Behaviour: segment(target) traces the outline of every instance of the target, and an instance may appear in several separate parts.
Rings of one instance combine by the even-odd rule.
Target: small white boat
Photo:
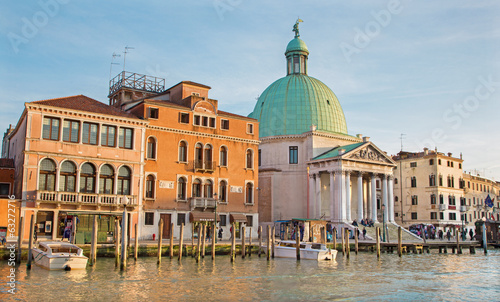
[[[325,244],[318,243],[304,242],[300,242],[300,259],[321,260],[335,260],[337,254],[337,250],[332,250],[327,248]],[[283,240],[278,243],[275,247],[275,257],[286,258],[296,258],[296,241],[290,240]]]
[[[85,269],[89,258],[83,255],[83,250],[77,246],[66,242],[39,242],[37,247],[32,249],[34,263],[49,270],[62,270]]]

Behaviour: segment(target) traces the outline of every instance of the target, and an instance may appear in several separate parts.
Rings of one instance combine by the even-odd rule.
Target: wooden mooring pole
[[[202,243],[201,242],[203,239],[202,233],[203,225],[198,225],[198,238],[196,252],[196,262],[198,263],[200,259],[201,247]]]
[[[163,219],[160,219],[158,228],[158,232],[159,236],[158,237],[158,243],[157,260],[157,264],[160,265],[161,263],[162,246],[163,228],[163,223],[164,225]]]
[[[377,254],[377,258],[380,258],[380,228],[378,227],[376,227],[376,246]]]
[[[138,225],[136,222],[134,230],[135,232],[134,236],[135,234],[134,240],[135,238],[134,247],[134,260],[137,261],[138,257],[138,248],[139,244],[138,233]]]
[[[192,247],[191,254],[194,259],[196,255],[196,251],[194,242],[194,238],[195,228],[194,223],[192,223],[192,228],[191,245],[191,249]],[[201,236],[199,230],[198,233],[198,237],[200,237]]]
[[[341,233],[340,231],[341,237],[342,251],[342,255],[345,255],[345,233],[344,228],[341,228]]]
[[[20,264],[21,263],[22,249],[22,244],[24,233],[24,218],[22,215],[19,220],[18,233],[18,245],[17,243],[18,250],[18,254],[16,259],[16,263]]]
[[[182,259],[183,250],[183,246],[184,228],[184,223],[182,223],[180,228],[179,245],[179,253],[178,260],[181,261]]]
[[[249,236],[248,253],[248,257],[251,257],[252,251],[252,227],[249,227]]]
[[[259,245],[258,252],[258,256],[261,257],[262,241],[262,226],[259,226],[258,229],[258,237]]]
[[[275,226],[273,226],[272,228],[271,237],[272,235],[271,240],[271,256],[274,260],[275,256],[275,236],[276,238],[275,233]]]
[[[300,239],[299,226],[297,225],[295,226],[295,230],[296,248],[296,258],[299,262],[300,260]]]
[[[246,230],[245,226],[242,227],[241,236],[241,255],[243,259],[245,258],[246,254],[246,244],[245,240],[246,234]]]
[[[120,225],[118,220],[115,220],[115,266],[118,267],[120,262]]]
[[[267,246],[267,260],[270,260],[271,250],[271,228],[269,224],[267,227]]]
[[[349,234],[349,229],[346,228],[345,230],[345,234],[346,250],[346,254],[347,260],[350,256],[350,251]]]
[[[359,250],[358,243],[359,230],[356,226],[355,231],[355,253],[357,256],[358,252],[358,248]]]
[[[93,266],[96,264],[96,260],[97,242],[97,234],[98,230],[97,221],[97,215],[94,215],[93,225],[92,229],[91,248],[90,259],[90,265]]]
[[[217,233],[216,226],[216,222],[213,223],[212,232],[212,250],[211,252],[212,260],[216,259],[215,258],[215,246]]]
[[[462,252],[459,242],[459,236],[457,230],[457,228],[455,226],[456,242],[457,254],[462,254]]]
[[[337,246],[337,232],[336,228],[333,228],[333,233],[332,237],[333,241],[333,249],[337,250],[335,249],[337,249],[336,244]]]
[[[236,226],[234,222],[233,222],[231,230],[231,262],[234,262],[235,260],[235,252],[236,242],[235,233],[236,235],[235,226]]]
[[[484,253],[486,256],[487,252],[487,241],[486,226],[484,222],[483,221],[482,229],[482,233],[483,245]]]
[[[29,270],[31,269],[32,253],[33,244],[34,230],[34,220],[35,216],[36,215],[32,214],[30,223],[29,242],[29,246],[27,264],[27,269]]]
[[[174,255],[173,251],[174,247],[173,241],[174,235],[174,223],[171,223],[171,225],[169,237],[170,241],[169,254],[170,259],[173,259],[173,255]]]
[[[204,258],[205,254],[205,243],[207,239],[207,225],[203,224],[202,233],[203,233],[202,240],[202,245],[201,258]]]
[[[128,248],[128,216],[126,206],[124,206],[123,214],[122,219],[122,236],[121,249],[120,266],[120,270],[125,270],[127,261],[128,251],[127,246]]]
[[[402,257],[402,228],[400,225],[398,228],[398,253],[399,257]]]

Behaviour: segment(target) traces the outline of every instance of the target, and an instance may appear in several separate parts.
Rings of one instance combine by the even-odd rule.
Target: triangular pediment
[[[380,149],[370,142],[371,143],[361,145],[361,146],[346,153],[343,158],[359,161],[382,163],[395,165],[395,162],[384,152],[380,150]]]

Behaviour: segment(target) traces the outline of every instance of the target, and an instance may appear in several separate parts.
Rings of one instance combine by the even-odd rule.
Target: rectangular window
[[[207,127],[208,125],[208,118],[207,116],[203,116],[202,119],[202,126],[203,126]]]
[[[186,224],[186,214],[184,213],[178,213],[177,220],[177,225]]]
[[[449,213],[449,220],[456,220],[456,213]]]
[[[209,122],[209,127],[213,128],[217,127],[215,126],[216,122],[216,119],[214,117],[210,117]]]
[[[261,166],[261,149],[259,149],[258,152],[258,166]]]
[[[434,159],[429,159],[429,165],[434,165]]]
[[[412,205],[418,205],[418,197],[417,195],[413,195],[411,199],[412,201]]]
[[[122,148],[128,149],[132,149],[132,145],[133,129],[127,128],[119,128],[119,147]]]
[[[98,126],[99,125],[91,123],[85,122],[83,123],[82,142],[84,144],[88,144],[95,145],[97,144],[98,130]]]
[[[443,220],[444,218],[444,213],[442,212],[439,213],[440,215],[439,214],[440,218],[439,219]]]
[[[441,165],[441,159],[438,159],[438,165]]]
[[[289,149],[289,164],[298,164],[298,146],[290,146]]]
[[[463,164],[459,163],[459,169],[462,169],[462,165]]]
[[[59,126],[60,120],[57,118],[48,117],[44,117],[42,135],[43,139],[54,140],[59,140]]]
[[[431,198],[431,204],[436,204],[436,195],[432,194],[430,200]]]
[[[248,227],[252,227],[253,225],[253,216],[246,216],[247,220],[246,226]]]
[[[150,106],[149,111],[149,118],[156,119],[160,118],[159,117],[159,109],[157,108],[151,108]]]
[[[411,162],[410,165],[410,167],[417,167],[417,163],[415,162]]]
[[[229,130],[229,120],[221,119],[221,129],[225,130]]]
[[[432,220],[436,220],[437,218],[437,212],[431,212],[430,215],[430,219]]]
[[[145,225],[154,225],[154,212],[145,212]]]
[[[79,132],[80,124],[78,121],[64,120],[63,123],[63,141],[68,142],[78,143],[79,141]]]
[[[199,126],[201,123],[201,117],[199,115],[195,115],[194,118],[194,122],[193,120],[194,125],[195,125]]]
[[[417,216],[417,212],[412,212],[411,215],[411,219],[413,220],[417,220],[418,219]]]
[[[103,146],[114,147],[115,145],[116,127],[114,126],[102,125],[101,130],[101,145]]]
[[[181,113],[183,112],[179,113],[179,122],[182,123],[188,124],[189,122],[189,113]]]
[[[253,124],[248,123],[247,126],[247,133],[249,134],[253,134]]]
[[[0,196],[8,196],[10,193],[10,184],[8,183],[3,183],[1,184],[0,185]]]
[[[227,215],[220,215],[220,226],[226,226],[227,224]]]

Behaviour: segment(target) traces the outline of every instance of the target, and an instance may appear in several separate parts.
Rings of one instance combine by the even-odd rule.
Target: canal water
[[[395,254],[382,254],[379,261],[374,253],[351,254],[350,259],[343,258],[340,252],[336,261],[318,261],[305,260],[298,262],[293,259],[275,259],[268,262],[265,257],[237,258],[233,265],[228,256],[218,256],[214,263],[210,256],[197,263],[192,257],[184,257],[181,264],[175,259],[163,258],[160,268],[156,263],[156,258],[140,258],[136,263],[131,259],[125,272],[115,269],[114,258],[99,258],[96,267],[89,267],[83,271],[48,271],[36,266],[28,272],[24,263],[16,270],[16,294],[7,293],[7,278],[10,268],[6,262],[1,262],[0,273],[2,279],[0,301],[339,301],[500,301],[500,251],[491,249],[486,257],[481,250],[472,256],[466,251],[461,255],[432,253],[419,255],[409,254],[400,258]]]

